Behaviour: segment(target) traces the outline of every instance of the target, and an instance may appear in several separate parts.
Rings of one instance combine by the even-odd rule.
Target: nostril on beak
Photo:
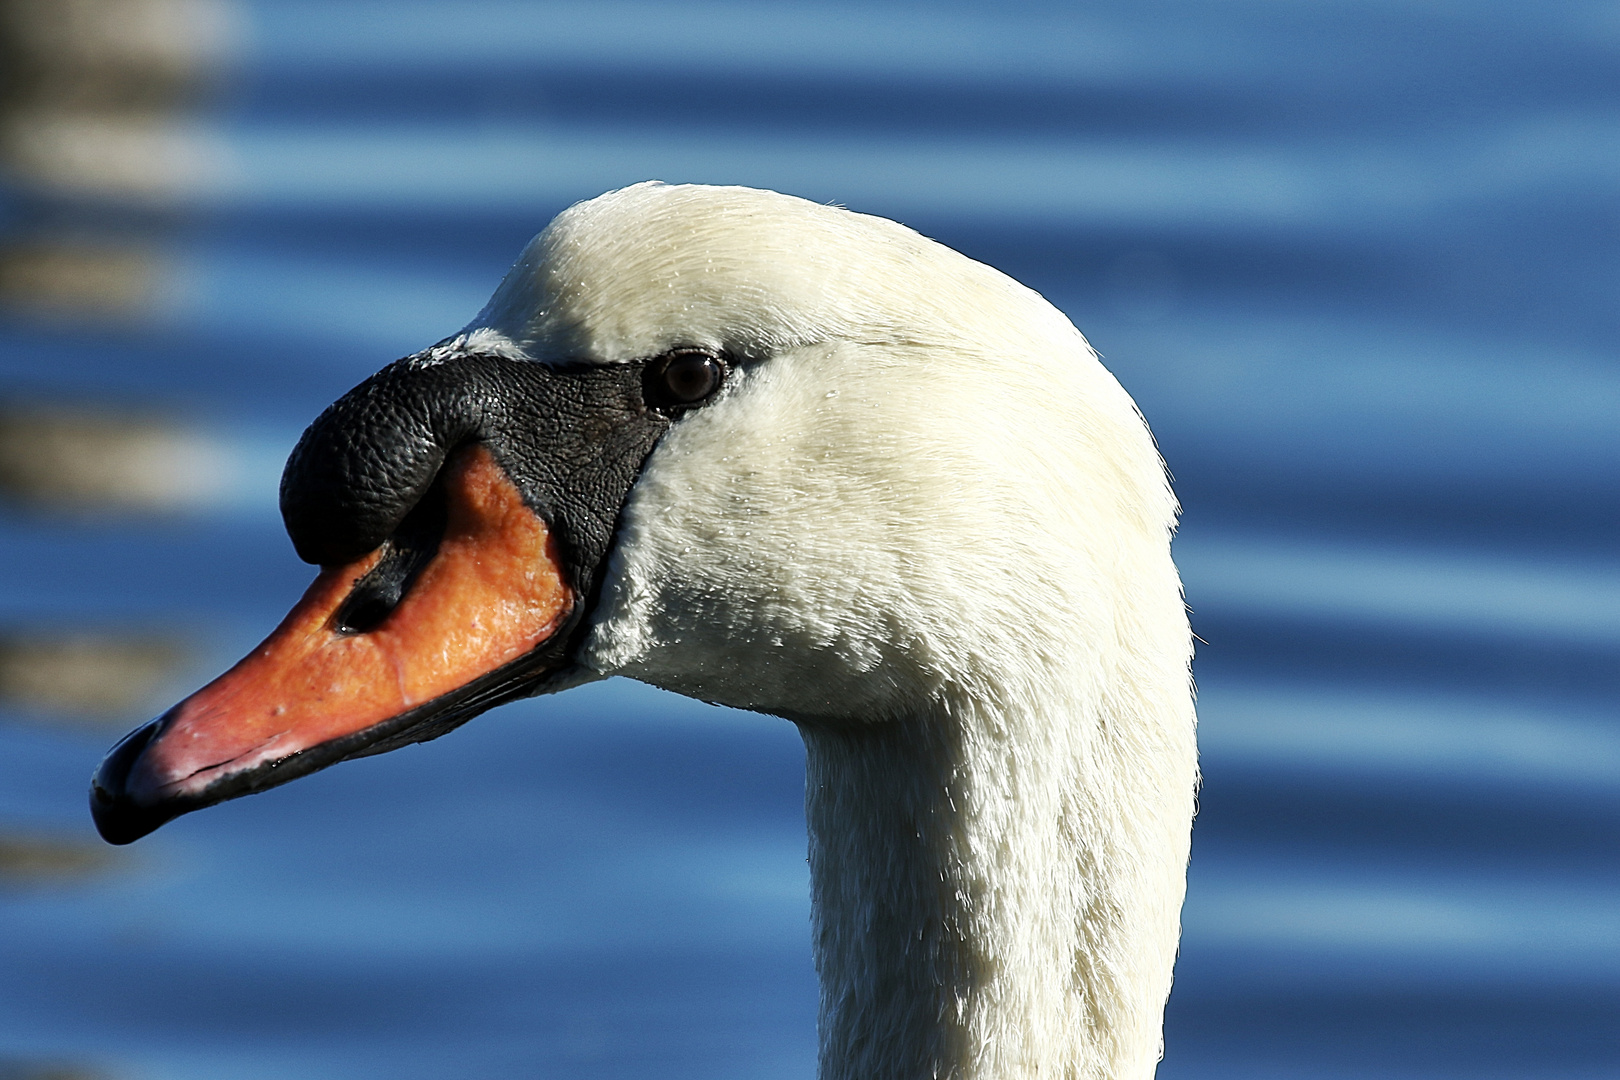
[[[344,635],[368,633],[382,624],[405,597],[417,578],[436,555],[444,535],[448,517],[447,497],[442,482],[437,482],[409,514],[386,544],[381,559],[355,586],[336,614],[335,630]]]

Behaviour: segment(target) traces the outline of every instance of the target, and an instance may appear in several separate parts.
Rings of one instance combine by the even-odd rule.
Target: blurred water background
[[[504,708],[431,745],[360,762],[177,822],[130,850],[100,846],[85,813],[86,778],[114,736],[234,660],[274,624],[311,577],[283,537],[274,500],[280,462],[306,422],[355,381],[463,325],[531,234],[568,203],[641,179],[756,184],[899,219],[1040,289],[1084,329],[1151,420],[1187,510],[1178,549],[1197,631],[1205,783],[1161,1078],[1592,1078],[1620,1073],[1620,561],[1614,551],[1620,472],[1620,9],[1611,2],[1148,0],[997,5],[239,0],[6,0],[0,7],[0,492],[0,1078],[15,1079],[812,1077],[815,997],[808,942],[801,750],[790,725],[615,683]]]

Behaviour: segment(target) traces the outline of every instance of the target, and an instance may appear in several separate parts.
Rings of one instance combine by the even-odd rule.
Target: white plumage
[[[702,699],[789,717],[804,733],[824,1080],[1151,1077],[1178,936],[1196,779],[1189,630],[1169,546],[1176,510],[1155,445],[1132,402],[1070,322],[1031,289],[895,223],[760,190],[642,184],[572,207],[535,240],[464,337],[479,348],[546,361],[621,362],[688,345],[721,349],[740,362],[720,399],[682,419],[653,452],[630,498],[582,660],[600,676],[624,675]]]

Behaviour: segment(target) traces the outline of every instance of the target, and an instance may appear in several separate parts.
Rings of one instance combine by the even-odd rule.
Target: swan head
[[[1133,666],[1186,673],[1186,626],[1167,546],[1175,509],[1155,447],[1132,403],[1068,320],[1028,288],[898,224],[767,191],[649,183],[614,192],[568,209],[529,244],[483,311],[461,332],[384,370],[322,414],[292,455],[283,486],[283,512],[298,552],[324,569],[285,624],[235,669],[115,747],[93,784],[92,801],[103,836],[127,843],[179,813],[278,784],[336,761],[434,737],[499,702],[619,674],[702,699],[825,726],[877,723],[959,695],[1097,697]]]

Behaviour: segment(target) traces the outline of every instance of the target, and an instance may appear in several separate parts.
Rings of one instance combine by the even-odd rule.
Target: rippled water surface
[[[461,327],[529,236],[567,203],[644,178],[762,185],[897,218],[1040,289],[1083,328],[1151,420],[1187,510],[1177,549],[1198,634],[1204,783],[1162,1078],[1588,1078],[1620,1070],[1620,562],[1614,543],[1620,480],[1620,16],[1612,4],[1181,2],[840,7],[777,4],[257,3],[209,11],[214,80],[161,121],[56,161],[14,149],[2,203],[13,301],[54,265],[38,251],[91,252],[64,281],[113,283],[49,308],[16,301],[0,327],[0,394],[41,416],[154,417],[190,438],[152,468],[188,480],[157,509],[62,504],[58,480],[28,489],[0,444],[0,481],[13,487],[0,539],[0,1049],[18,1076],[135,1078],[812,1077],[815,1039],[799,744],[790,725],[615,682],[503,708],[433,744],[359,762],[177,822],[129,850],[99,847],[84,808],[85,779],[117,733],[247,650],[307,583],[275,514],[278,465],[308,419],[362,376]]]

